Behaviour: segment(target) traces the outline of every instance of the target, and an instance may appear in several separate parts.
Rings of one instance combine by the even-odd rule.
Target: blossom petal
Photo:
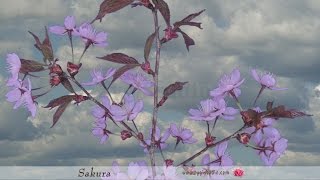
[[[64,35],[64,34],[66,31],[65,27],[59,26],[51,26],[50,28],[49,26],[49,31],[52,33],[59,35]]]
[[[179,136],[179,131],[176,124],[175,123],[171,123],[170,126],[170,131],[171,135],[175,137]]]
[[[223,156],[226,150],[228,145],[228,141],[227,141],[220,143],[215,149],[215,154],[219,157]]]
[[[205,154],[202,159],[201,162],[202,165],[208,165],[210,162],[210,155],[209,154]]]
[[[144,101],[140,100],[137,102],[136,103],[133,109],[132,110],[133,113],[140,113],[143,109],[143,105],[144,107],[143,102]]]
[[[251,72],[251,74],[256,81],[260,83],[261,83],[260,77],[259,76],[256,70],[257,69],[252,69]]]
[[[21,91],[18,89],[14,89],[10,91],[6,94],[7,100],[9,102],[14,102],[18,101],[21,97]]]
[[[65,27],[67,30],[71,30],[75,28],[76,25],[75,21],[75,17],[73,16],[67,16],[65,19],[64,23]]]
[[[103,32],[98,32],[100,33],[96,34],[94,41],[97,42],[101,43],[102,42],[106,41],[107,37],[107,33]]]
[[[105,135],[102,136],[100,140],[100,144],[102,144],[108,140],[109,136],[105,134]]]
[[[276,142],[274,146],[274,149],[277,153],[279,155],[283,153],[284,153],[284,152],[287,148],[287,144],[288,140],[283,138],[282,138],[277,141]]]

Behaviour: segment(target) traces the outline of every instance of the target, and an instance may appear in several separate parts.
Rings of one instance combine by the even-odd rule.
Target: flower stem
[[[212,133],[216,125],[218,118],[217,116],[212,127],[211,131]]]
[[[257,96],[254,101],[253,105],[254,107],[258,99],[262,93],[265,88],[266,87],[262,85]]]
[[[156,34],[156,60],[155,65],[154,84],[155,82],[154,89],[154,104],[152,120],[152,128],[151,139],[150,158],[152,169],[152,173],[154,178],[156,174],[155,165],[155,153],[154,155],[155,147],[155,134],[157,122],[158,106],[157,108],[158,100],[158,76],[159,72],[160,56],[161,45],[159,37],[159,31],[156,30],[159,28],[157,11],[156,9],[152,10],[152,11],[154,19],[154,27]]]
[[[139,131],[133,119],[132,121],[134,126],[137,132],[138,134],[139,132]]]
[[[90,46],[90,45],[88,42],[85,47],[79,60],[79,64],[80,63],[83,57],[87,50]]]
[[[72,35],[70,31],[68,31],[68,35],[70,43],[72,55],[72,63],[74,63],[74,51],[73,44]]]
[[[207,131],[209,135],[211,135],[210,130],[210,126],[208,121],[206,121],[207,127]]]
[[[236,102],[237,105],[242,112],[243,110],[243,109],[240,103],[241,102]]]
[[[222,143],[236,137],[235,135],[237,134],[245,128],[246,128],[246,125],[243,125],[241,128],[229,136],[211,145],[207,146],[189,158],[182,162],[177,165],[177,166],[181,166],[186,164],[191,161],[205,152],[209,149],[214,147],[220,144],[221,143]]]
[[[125,92],[121,99],[120,103],[122,103],[124,99],[125,96],[128,92],[132,86],[133,85],[130,85]]]
[[[100,83],[102,84],[102,85],[108,94],[113,104],[115,102],[114,99],[113,99],[111,94],[105,84],[104,81]]]

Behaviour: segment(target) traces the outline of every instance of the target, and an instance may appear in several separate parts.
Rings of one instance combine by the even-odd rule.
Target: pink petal
[[[102,42],[106,41],[107,37],[107,33],[103,32],[99,32],[95,37],[94,41],[98,43],[102,43]]]
[[[73,16],[67,16],[65,19],[64,24],[66,29],[70,30],[74,29],[76,25],[75,21],[75,17]]]
[[[108,140],[109,136],[107,135],[103,135],[100,140],[100,144],[102,144],[106,141]]]
[[[60,35],[64,35],[64,34],[66,31],[65,27],[59,26],[51,26],[49,29],[50,32],[56,34]]]
[[[256,81],[260,83],[261,83],[260,77],[259,76],[256,70],[257,69],[252,69],[251,72],[251,74]]]
[[[139,100],[135,105],[132,111],[134,113],[140,113],[143,109],[143,101],[141,100]]]
[[[210,156],[211,155],[208,154],[204,155],[204,156],[201,161],[201,164],[204,165],[208,165],[210,162]]]
[[[176,124],[172,123],[170,125],[170,129],[171,135],[177,137],[175,136],[179,136],[179,131]]]
[[[231,81],[234,83],[238,82],[240,79],[240,73],[239,69],[234,69],[231,74]]]
[[[115,68],[109,68],[104,78],[105,79],[107,79],[114,75],[117,69]]]
[[[219,157],[223,156],[226,150],[228,145],[228,141],[226,141],[221,143],[216,147],[215,152],[215,154]]]
[[[10,91],[6,94],[7,100],[9,102],[14,102],[18,101],[21,97],[21,91],[19,89],[15,89]]]
[[[150,90],[146,88],[139,88],[145,95],[149,96],[153,96],[154,93]]]
[[[180,135],[182,139],[190,139],[193,135],[193,133],[188,129],[184,129],[181,133]]]
[[[107,108],[109,109],[111,105],[109,98],[107,96],[104,96],[100,99],[102,100],[102,104]]]

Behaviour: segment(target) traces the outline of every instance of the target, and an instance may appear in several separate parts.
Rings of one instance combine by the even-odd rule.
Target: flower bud
[[[177,38],[178,36],[178,34],[174,31],[173,30],[171,26],[168,27],[168,28],[164,30],[165,32],[165,37],[164,38],[168,41],[174,38]]]
[[[144,137],[142,133],[140,131],[137,136],[138,137],[140,141],[144,140]]]
[[[50,84],[52,87],[55,86],[59,85],[61,81],[60,76],[54,75],[56,76],[51,76],[50,80]]]
[[[132,133],[126,130],[122,130],[124,131],[121,131],[121,139],[124,140],[125,140],[132,137]]]
[[[165,161],[167,168],[169,166],[173,166],[173,162],[175,162],[171,159],[166,159]]]
[[[206,133],[205,142],[207,146],[213,145],[214,144],[214,140],[217,139],[215,137],[210,135],[211,134]]]
[[[247,144],[249,141],[251,137],[251,135],[247,133],[242,133],[237,135],[237,139],[240,143],[245,144]]]
[[[50,68],[50,74],[54,74],[61,75],[63,73],[62,69],[60,65],[55,63],[56,64],[53,64]]]
[[[145,72],[149,74],[155,75],[154,74],[154,73],[152,69],[151,70],[150,62],[148,61],[142,64],[141,65],[141,69]]]
[[[79,64],[79,65],[71,63],[72,62],[68,62],[67,65],[67,70],[72,77],[73,77],[77,74],[78,74],[80,67],[81,69],[82,63]]]

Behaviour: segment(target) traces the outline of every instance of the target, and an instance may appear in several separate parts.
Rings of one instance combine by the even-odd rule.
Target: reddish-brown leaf
[[[34,38],[36,42],[36,44],[34,45],[43,55],[44,62],[47,64],[47,60],[51,62],[54,59],[52,46],[51,43],[50,38],[49,38],[47,29],[45,26],[45,32],[46,36],[43,42],[41,44],[39,37],[37,36],[33,33],[29,31],[28,31]]]
[[[175,23],[174,22],[175,29],[178,28],[183,25],[195,26],[201,29],[202,29],[201,27],[201,23],[195,22],[191,22],[191,20],[192,20],[198,16],[206,10],[204,9],[199,12],[188,15],[188,16],[180,21],[179,21]]]
[[[21,67],[20,72],[24,74],[28,73],[29,72],[39,72],[45,70],[44,67],[46,65],[33,60],[20,59],[21,61]]]
[[[56,99],[50,101],[48,105],[43,108],[48,108],[52,109],[63,104],[67,102],[71,102],[76,96],[77,95],[67,95],[60,97]]]
[[[168,97],[174,93],[179,90],[182,90],[184,85],[188,83],[189,82],[176,82],[172,84],[171,84],[165,88],[163,92],[163,96]]]
[[[156,35],[159,29],[159,28],[155,31],[157,32],[155,32],[148,37],[145,44],[144,53],[144,57],[146,62],[148,61],[151,49]]]
[[[54,60],[53,53],[53,51],[50,39],[48,33],[47,27],[45,27],[45,38],[43,42],[42,41],[42,45],[41,49],[44,56],[44,58],[47,58],[45,59],[50,61],[50,62]]]
[[[280,118],[290,118],[292,119],[297,117],[308,116],[312,116],[310,115],[305,113],[297,110],[293,109],[286,110],[285,106],[281,105],[277,107],[272,109],[271,112],[268,113],[267,117],[272,117],[277,119]]]
[[[67,107],[70,103],[72,100],[72,99],[70,100],[65,102],[61,105],[60,105],[53,116],[53,123],[51,127],[51,128],[57,123],[61,116],[63,114]]]
[[[170,10],[168,4],[163,0],[153,0],[153,4],[154,3],[156,8],[159,9],[159,10],[163,17],[168,27],[171,26],[170,19]]]
[[[67,78],[63,77],[61,77],[61,83],[69,92],[74,93],[75,93],[75,92],[70,82]]]
[[[184,39],[185,44],[188,51],[189,51],[189,46],[195,45],[195,44],[194,40],[190,37],[184,32],[179,28],[178,27],[177,32],[180,32],[182,35]]]
[[[176,27],[179,27],[185,25],[199,27],[197,28],[203,29],[201,26],[202,23],[196,22],[177,22],[173,25]]]
[[[123,64],[139,64],[139,62],[134,58],[122,53],[112,53],[114,54],[110,54],[102,57],[97,57],[97,58],[105,60],[116,63]]]
[[[37,36],[33,33],[31,31],[27,31],[33,36],[34,40],[35,38],[36,44],[33,45],[36,47],[40,52],[41,50],[41,45],[42,45],[38,36]]]
[[[261,120],[259,113],[253,110],[253,109],[249,109],[246,111],[241,111],[240,113],[245,124],[250,125],[252,125],[254,123],[260,122]]]
[[[107,14],[115,12],[131,4],[135,0],[105,0],[100,4],[100,8],[98,14],[94,20],[91,22],[93,22],[99,19],[101,23],[102,18]]]

